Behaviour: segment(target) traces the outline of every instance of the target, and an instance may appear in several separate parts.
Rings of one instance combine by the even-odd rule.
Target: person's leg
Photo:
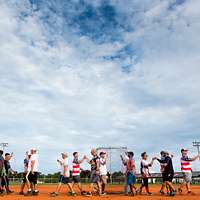
[[[145,178],[144,183],[146,191],[148,194],[152,194],[151,193],[149,190],[148,178]]]
[[[72,183],[67,183],[69,189],[71,193],[71,194],[75,194],[74,189],[73,191]]]
[[[28,192],[31,192],[31,181],[30,183],[31,179],[31,172],[28,172],[26,175],[26,182],[28,190]]]

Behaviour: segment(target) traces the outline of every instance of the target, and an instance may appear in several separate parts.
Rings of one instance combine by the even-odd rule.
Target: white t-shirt
[[[107,175],[107,169],[106,162],[106,158],[100,158],[99,163],[100,176],[101,175]]]
[[[33,169],[33,172],[38,172],[38,155],[36,154],[32,154],[30,160],[29,158],[28,167],[28,172],[32,171],[31,170],[32,161],[35,161]]]
[[[60,164],[61,166],[61,175],[65,176],[66,177],[70,177],[70,173],[69,164],[68,158],[64,158],[66,159],[62,159]],[[67,167],[67,169],[65,172],[65,167]]]

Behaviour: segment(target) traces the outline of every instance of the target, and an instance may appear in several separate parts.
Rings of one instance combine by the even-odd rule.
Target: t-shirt
[[[161,163],[165,164],[165,167],[163,173],[170,174],[174,173],[174,170],[172,161],[171,157],[167,156],[166,156],[164,160],[158,159],[157,160]]]
[[[100,158],[99,161],[99,165],[100,175],[107,175],[107,171],[106,158]]]
[[[181,159],[181,171],[184,172],[191,173],[192,171],[192,162],[191,164],[192,160],[192,159],[187,156],[182,156]]]
[[[2,155],[0,155],[0,172],[2,172],[4,168],[4,159]]]
[[[129,158],[127,162],[127,173],[130,172],[134,174],[136,174],[136,171],[135,160],[131,158]]]
[[[141,174],[143,178],[148,178],[150,176],[149,169],[149,167],[152,165],[146,160],[142,159],[140,165]]]
[[[6,173],[6,175],[8,175],[10,170],[11,170],[11,166],[9,161],[8,160],[4,160],[4,165]]]
[[[62,159],[61,164],[60,162],[61,168],[61,175],[65,176],[66,177],[70,177],[70,172],[68,158],[64,158],[66,159]],[[66,166],[67,168],[65,171]]]
[[[26,173],[28,171],[28,167],[29,161],[26,157],[24,160],[24,172]]]
[[[33,172],[38,172],[38,155],[36,154],[32,154],[29,160],[28,165],[28,171],[31,171],[32,163],[32,161],[36,161],[35,162],[33,169]]]
[[[94,156],[90,162],[91,166],[91,171],[96,171],[98,163],[99,163],[99,158],[100,157],[96,156],[95,157]]]
[[[73,162],[72,163],[72,176],[79,176],[81,171],[80,167],[80,163],[78,159],[79,158],[74,158]]]

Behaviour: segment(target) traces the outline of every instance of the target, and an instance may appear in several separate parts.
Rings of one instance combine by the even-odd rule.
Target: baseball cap
[[[30,150],[37,151],[37,148],[33,147],[34,148],[30,148],[32,149]]]

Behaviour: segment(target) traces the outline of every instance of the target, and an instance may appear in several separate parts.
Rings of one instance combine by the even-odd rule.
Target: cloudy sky
[[[167,149],[175,155],[174,160],[175,169],[180,170],[179,162],[180,148],[185,147],[191,149],[191,154],[195,153],[196,149],[192,147],[192,141],[200,138],[200,30],[200,0],[74,0],[0,0],[0,136],[1,142],[9,142],[8,151],[15,151],[13,165],[19,171],[23,169],[23,157],[26,150],[33,146],[39,148],[40,160],[40,172],[52,172],[58,169],[55,161],[62,151],[72,152],[76,150],[84,154],[89,154],[91,148],[101,146],[126,146],[135,152],[138,163],[141,151],[147,151],[150,156],[157,155],[161,149]],[[194,170],[200,170],[198,160],[194,165]],[[160,169],[156,163],[154,170]]]

